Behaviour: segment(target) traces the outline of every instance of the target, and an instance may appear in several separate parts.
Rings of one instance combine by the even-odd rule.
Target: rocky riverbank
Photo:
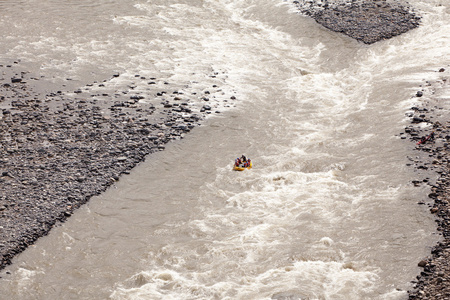
[[[311,17],[318,23],[327,28],[333,31],[342,33],[366,44],[371,44],[381,40],[388,39],[406,32],[419,26],[420,18],[406,2],[390,0],[392,1],[380,0],[369,1],[361,0],[332,0],[328,1],[312,0],[295,0],[294,3],[303,14]]]
[[[215,99],[214,92],[220,92],[223,99],[227,96],[214,85],[211,91],[187,94],[156,78],[146,78],[136,75],[134,79],[144,83],[149,87],[144,91],[137,91],[132,84],[127,89],[110,94],[100,91],[121,75],[115,74],[100,83],[96,82],[71,92],[56,91],[45,95],[35,92],[31,85],[45,84],[45,80],[32,77],[27,71],[19,71],[19,62],[0,65],[0,269],[11,263],[11,259],[72,214],[77,209],[93,196],[101,193],[119,179],[121,174],[126,174],[149,154],[164,149],[164,145],[172,140],[181,138],[204,119],[207,114],[221,112],[214,109],[220,105],[210,97]],[[229,97],[230,102],[235,100],[234,96]],[[195,97],[196,101],[191,102],[190,97]]]
[[[411,119],[411,124],[405,128],[404,138],[408,137],[414,143],[417,154],[411,161],[410,165],[415,167],[418,178],[412,182],[415,186],[430,185],[429,198],[422,201],[417,204],[428,206],[430,212],[436,216],[437,230],[442,237],[441,241],[433,247],[430,255],[417,264],[424,270],[417,276],[417,280],[413,281],[414,289],[409,292],[409,299],[450,299],[450,293],[450,180],[450,161],[448,156],[450,149],[450,123],[449,119],[450,111],[450,77],[449,67],[438,69],[438,79],[426,82],[416,94],[417,103],[408,114]]]

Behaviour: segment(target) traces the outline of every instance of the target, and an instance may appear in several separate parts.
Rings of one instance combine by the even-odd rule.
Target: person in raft
[[[236,159],[235,162],[235,166],[240,167],[245,167],[243,168],[250,166],[251,160],[246,158],[245,155],[240,156],[242,157]]]

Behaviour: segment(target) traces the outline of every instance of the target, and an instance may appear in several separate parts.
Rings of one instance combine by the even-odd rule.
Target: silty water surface
[[[288,2],[263,0],[257,1],[30,1],[1,1],[2,52],[6,58],[20,58],[33,71],[42,75],[50,87],[77,87],[120,71],[121,76],[108,83],[113,90],[132,84],[134,74],[157,77],[192,93],[212,90],[222,110],[182,140],[171,143],[165,151],[153,155],[101,196],[94,198],[67,221],[14,260],[14,264],[1,272],[0,293],[4,299],[394,299],[404,299],[410,282],[418,274],[417,262],[429,252],[429,247],[437,238],[432,234],[434,223],[428,211],[415,203],[427,196],[427,188],[413,188],[409,183],[416,175],[406,164],[412,145],[396,136],[408,122],[403,113],[414,103],[411,97],[423,78],[446,63],[444,56],[449,46],[449,8],[446,1],[410,1],[424,14],[423,25],[418,29],[391,40],[367,46],[320,27],[313,21],[295,14]],[[251,171],[231,172],[231,165],[235,157],[244,153],[253,159],[254,167]],[[224,107],[220,97],[229,99],[231,94],[238,98]]]

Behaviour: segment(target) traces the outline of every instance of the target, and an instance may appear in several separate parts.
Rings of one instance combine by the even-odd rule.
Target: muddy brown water
[[[145,87],[136,81],[135,75],[161,78],[184,90],[193,102],[203,103],[194,96],[210,90],[211,117],[182,140],[171,142],[164,151],[152,155],[102,195],[95,197],[68,220],[16,258],[13,264],[1,272],[0,293],[2,299],[350,299],[404,299],[411,282],[420,270],[416,263],[429,253],[430,247],[437,239],[433,219],[425,207],[416,204],[427,196],[427,187],[414,187],[409,183],[418,176],[406,164],[414,146],[398,136],[408,121],[404,114],[416,100],[412,97],[425,76],[437,76],[435,70],[442,66],[448,46],[449,8],[445,1],[409,1],[424,14],[423,26],[400,37],[368,46],[322,28],[311,20],[297,15],[287,1],[174,1],[89,1],[80,2],[44,1],[1,2],[1,48],[5,58],[18,58],[37,74],[44,76],[41,82],[49,87],[65,86],[69,90],[120,71],[121,76],[105,84],[112,91],[131,85],[145,94]],[[253,159],[254,167],[251,171],[231,172],[233,160],[243,154]]]

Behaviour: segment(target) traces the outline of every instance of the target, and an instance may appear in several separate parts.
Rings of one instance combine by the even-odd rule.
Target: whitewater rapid
[[[119,71],[120,77],[104,82],[111,92],[133,84],[135,90],[146,93],[146,87],[137,81],[135,75],[162,78],[200,104],[202,99],[195,97],[207,90],[211,93],[211,101],[221,112],[210,117],[184,139],[170,143],[165,151],[154,154],[102,195],[95,197],[67,221],[15,259],[14,264],[1,272],[0,291],[8,299],[381,299],[405,299],[410,283],[418,273],[417,262],[429,253],[430,246],[439,238],[433,232],[434,222],[428,211],[416,203],[427,195],[427,188],[413,188],[414,171],[405,165],[413,147],[398,136],[408,121],[404,114],[415,101],[412,97],[424,77],[443,66],[449,43],[449,7],[446,1],[409,1],[423,14],[422,27],[395,38],[367,46],[321,27],[312,20],[297,14],[288,1],[252,0],[89,1],[65,3],[58,1],[37,2],[29,0],[19,6],[9,1],[2,1],[0,25],[13,24],[0,35],[4,57],[17,58],[48,80],[48,89],[64,86],[68,90],[108,78]],[[244,172],[231,172],[233,160],[243,153],[252,159],[255,168]]]

